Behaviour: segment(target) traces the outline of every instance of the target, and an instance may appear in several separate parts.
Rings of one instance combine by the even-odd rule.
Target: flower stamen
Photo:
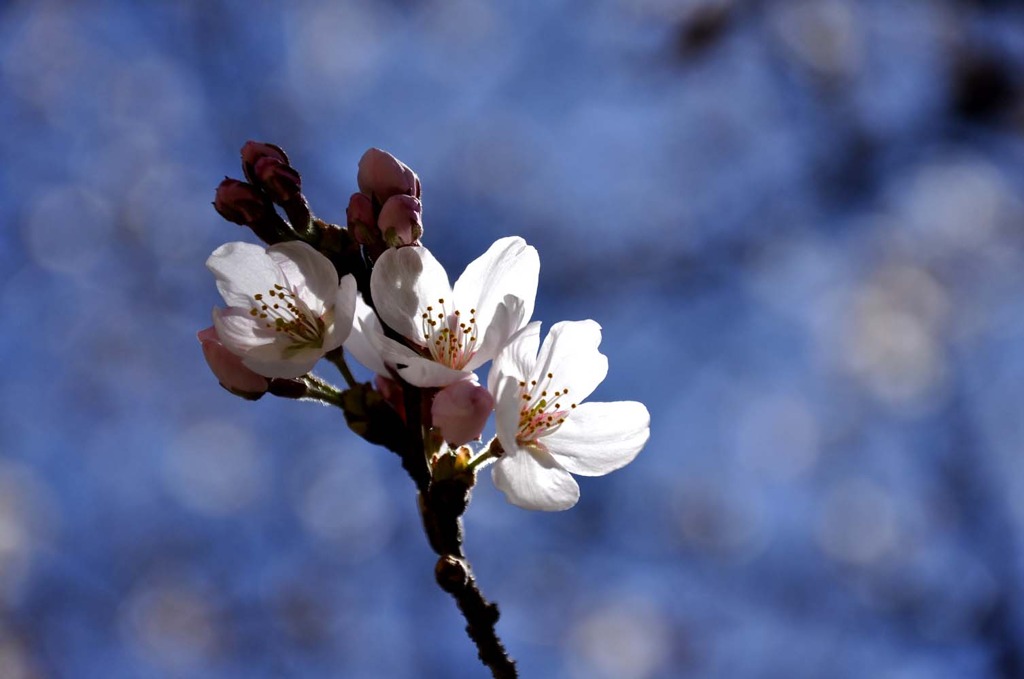
[[[477,351],[478,331],[477,322],[475,317],[476,309],[469,309],[469,321],[462,320],[462,312],[456,308],[449,311],[444,298],[438,298],[439,310],[429,304],[421,314],[421,327],[426,346],[433,360],[455,370],[462,370],[469,362]]]
[[[572,409],[577,408],[575,403],[570,404],[569,410],[563,409],[560,399],[568,394],[569,388],[565,388],[552,390],[553,373],[547,373],[545,381],[541,384],[536,380],[531,380],[528,388],[526,382],[520,380],[520,397],[523,402],[520,413],[517,441],[522,445],[532,444],[539,445],[538,439],[559,429]]]
[[[278,333],[283,333],[293,340],[299,347],[317,347],[322,346],[326,328],[323,318],[315,315],[303,301],[296,296],[294,292],[276,283],[272,288],[263,294],[258,293],[253,296],[253,303],[249,311],[250,315],[263,321],[265,329],[272,329]]]

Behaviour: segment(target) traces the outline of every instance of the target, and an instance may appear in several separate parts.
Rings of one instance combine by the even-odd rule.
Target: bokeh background
[[[0,670],[2,678],[483,677],[453,602],[436,587],[409,480],[393,456],[354,437],[334,410],[270,398],[248,404],[217,387],[194,339],[219,299],[203,261],[218,244],[252,236],[217,216],[209,203],[223,175],[240,176],[238,149],[249,138],[285,146],[317,214],[341,222],[361,153],[370,146],[387,148],[417,171],[423,183],[427,243],[454,274],[499,236],[520,234],[539,249],[542,267],[536,319],[598,319],[612,370],[593,400],[641,399],[654,417],[650,444],[630,467],[604,478],[581,480],[582,501],[569,513],[529,513],[508,505],[485,476],[467,514],[468,550],[485,593],[503,608],[499,630],[526,677],[921,678],[1024,677],[1024,11],[1017,2],[946,0],[621,0],[491,3],[480,0],[292,2],[213,0],[174,2],[7,0],[0,8]]]

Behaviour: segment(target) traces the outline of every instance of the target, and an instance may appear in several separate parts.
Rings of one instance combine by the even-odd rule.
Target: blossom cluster
[[[213,309],[213,326],[198,334],[208,363],[223,387],[251,400],[268,393],[316,398],[343,408],[353,424],[362,408],[309,372],[324,357],[340,366],[352,392],[367,396],[367,384],[358,391],[345,362],[346,353],[376,375],[372,391],[403,425],[415,420],[426,442],[438,441],[428,456],[431,475],[455,465],[466,472],[491,464],[493,481],[511,503],[528,509],[563,510],[577,503],[580,489],[572,475],[601,476],[632,462],[649,437],[649,413],[640,402],[584,402],[607,375],[607,359],[599,350],[601,326],[593,320],[554,323],[542,342],[540,322],[532,320],[541,265],[537,251],[518,236],[499,238],[452,282],[444,267],[424,244],[420,179],[410,168],[386,152],[371,148],[358,163],[358,191],[350,198],[345,228],[314,218],[301,192],[301,179],[280,147],[249,141],[241,151],[246,181],[226,179],[218,189],[214,205],[225,218],[250,227],[268,246],[233,241],[216,249],[206,263],[227,306]],[[493,412],[496,436],[488,445],[477,444]],[[408,413],[410,391],[418,395],[419,413]],[[484,384],[476,372],[490,363]]]

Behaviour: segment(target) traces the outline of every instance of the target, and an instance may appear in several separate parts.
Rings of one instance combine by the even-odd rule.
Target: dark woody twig
[[[518,677],[515,663],[508,655],[495,630],[495,626],[499,617],[499,611],[497,605],[487,601],[479,590],[468,563],[463,559],[450,555],[444,555],[438,560],[435,573],[439,585],[454,598],[460,610],[467,621],[467,633],[477,646],[479,658],[491,671],[494,678],[509,679]]]
[[[497,605],[486,600],[476,582],[470,565],[463,552],[463,533],[461,516],[468,505],[471,488],[475,480],[473,471],[461,471],[448,478],[432,482],[426,495],[420,495],[420,509],[428,539],[432,547],[440,557],[435,568],[435,575],[439,586],[453,597],[467,622],[466,631],[477,647],[480,660],[490,669],[494,677],[509,678],[517,676],[515,662],[510,658],[495,629],[500,614]]]
[[[508,678],[517,676],[516,666],[499,639],[495,627],[500,614],[497,605],[486,600],[478,588],[469,563],[463,551],[463,530],[461,517],[469,503],[471,489],[475,482],[475,472],[455,465],[455,455],[449,455],[438,462],[425,487],[414,478],[420,490],[419,507],[429,544],[440,557],[435,568],[435,576],[439,585],[454,598],[467,623],[467,634],[477,647],[480,661],[490,669],[494,677]],[[425,443],[422,423],[430,418],[429,411],[420,410],[423,393],[415,387],[404,385],[408,440],[412,444],[405,452],[403,464],[407,470],[419,468],[411,457],[417,458],[426,470]]]

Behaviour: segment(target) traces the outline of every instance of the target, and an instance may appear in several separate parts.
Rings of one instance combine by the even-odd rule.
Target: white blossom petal
[[[633,401],[584,403],[572,410],[558,429],[542,438],[542,443],[554,459],[569,472],[585,476],[600,476],[620,468],[631,462],[645,445],[649,437],[650,416],[646,407],[641,403]]]
[[[497,355],[513,336],[523,328],[529,320],[524,301],[513,295],[506,295],[502,303],[498,307],[483,339],[481,347],[466,366],[466,370],[473,370]],[[537,356],[535,350],[533,356]]]
[[[392,349],[385,349],[385,361],[394,366],[398,375],[408,383],[421,388],[443,387],[465,379],[468,373],[450,368],[427,358],[422,357],[402,347],[404,351],[400,354]]]
[[[214,274],[218,290],[229,306],[249,308],[254,294],[264,293],[275,284],[288,284],[280,269],[270,258],[264,248],[254,244],[242,242],[231,242],[218,247],[207,260],[206,266]]]
[[[421,315],[428,306],[437,306],[439,298],[449,303],[454,299],[447,275],[442,266],[424,246],[410,246],[385,251],[376,261],[371,277],[371,294],[380,317],[388,327],[421,345],[425,344]]]
[[[252,350],[241,358],[244,365],[258,374],[271,378],[297,378],[308,373],[323,356],[323,352],[314,348],[308,348],[287,354],[288,358],[283,358],[284,355],[280,349],[271,349],[271,347],[259,347]]]
[[[337,270],[327,257],[305,242],[299,241],[290,241],[274,245],[267,249],[267,256],[279,267],[289,286],[316,316],[323,313],[326,302],[334,299],[339,285]]]
[[[240,356],[257,346],[275,344],[278,339],[274,331],[269,331],[249,314],[247,310],[236,307],[230,307],[226,309],[214,308],[212,314],[213,322],[222,343],[233,353]]]
[[[254,321],[245,310],[232,307],[227,309],[214,309],[213,316],[214,325],[222,344],[230,351],[241,358],[244,365],[255,372],[269,378],[294,378],[306,374],[323,354],[322,350],[314,348],[297,351],[288,351],[291,344],[285,336],[267,329]]]
[[[522,300],[524,319],[529,320],[533,313],[538,282],[540,263],[536,249],[528,245],[521,237],[507,237],[498,240],[482,255],[468,265],[464,272],[455,283],[453,294],[459,308],[475,308],[477,324],[481,331],[481,352],[484,356],[480,363],[493,357],[493,353],[484,353],[483,349],[493,352],[500,348],[486,343],[486,336],[490,331],[491,322],[499,306],[508,294]]]
[[[579,498],[579,488],[573,477],[548,455],[540,451],[510,450],[492,466],[492,479],[496,487],[504,493],[509,502],[525,509],[548,511],[556,511],[568,509],[575,505]]]
[[[538,320],[529,324],[515,335],[494,359],[488,375],[488,387],[494,397],[498,397],[497,391],[503,379],[508,376],[514,377],[516,382],[525,381],[533,372],[537,359],[537,354],[540,343],[539,339],[541,324]],[[513,396],[510,400],[515,401],[518,409],[518,398]]]
[[[356,300],[358,296],[356,278],[350,274],[342,278],[340,282],[336,284],[333,296],[324,297],[328,300],[333,300],[333,324],[329,327],[325,337],[323,347],[324,352],[331,351],[342,345],[351,332],[353,325]]]
[[[520,409],[518,380],[513,376],[504,376],[489,387],[495,400],[495,427],[498,440],[506,451],[513,451],[520,447],[516,439],[519,426]]]
[[[599,324],[592,320],[559,322],[552,326],[541,347],[533,373],[533,378],[542,381],[548,373],[552,374],[551,386],[557,388],[570,387],[568,399],[576,403],[583,401],[606,378],[608,367],[607,358],[597,350],[601,340],[601,329]]]
[[[346,350],[361,364],[378,375],[387,377],[391,375],[382,358],[382,342],[384,338],[383,331],[373,309],[363,301],[361,296],[357,296],[352,330],[344,345]]]

